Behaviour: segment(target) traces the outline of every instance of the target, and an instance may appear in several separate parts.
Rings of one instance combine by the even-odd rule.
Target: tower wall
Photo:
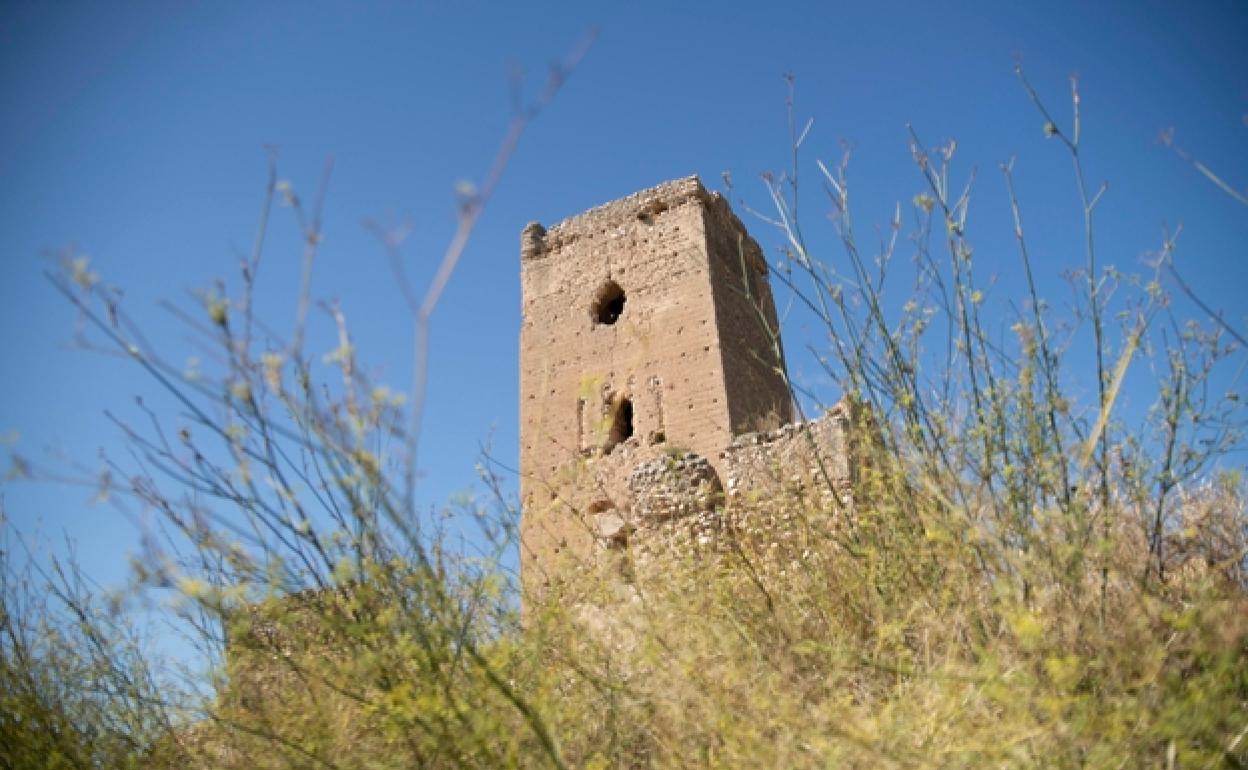
[[[720,455],[738,433],[783,425],[792,415],[763,253],[720,196],[710,193],[693,177],[667,183],[601,206],[547,229],[533,223],[522,234],[521,273],[523,318],[520,345],[522,558],[525,582],[544,581],[563,570],[562,561],[584,559],[594,548],[602,516],[626,514],[631,504],[627,478],[636,465],[664,454],[691,452],[710,461],[722,474]]]

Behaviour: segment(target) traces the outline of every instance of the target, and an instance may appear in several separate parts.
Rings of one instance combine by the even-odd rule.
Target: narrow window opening
[[[652,376],[648,383],[652,404],[652,410],[656,424],[650,432],[648,437],[650,445],[661,444],[666,441],[665,430],[666,420],[663,399],[663,381],[657,376]]]
[[[606,325],[613,325],[623,313],[625,302],[625,293],[619,285],[613,281],[609,281],[597,292],[591,311],[593,317],[596,323]]]
[[[577,433],[577,443],[578,451],[586,454],[589,448],[586,441],[585,421],[586,421],[586,398],[578,398],[576,407]]]
[[[608,454],[619,444],[633,436],[633,406],[629,399],[625,398],[619,400],[613,408],[607,440],[603,452]]]

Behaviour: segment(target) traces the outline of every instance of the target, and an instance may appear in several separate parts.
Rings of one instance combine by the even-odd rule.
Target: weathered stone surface
[[[722,487],[714,468],[706,459],[691,452],[668,454],[635,466],[629,480],[633,511],[640,520],[658,521],[681,517],[715,508],[721,500]]]
[[[597,514],[597,536],[606,543],[622,545],[626,542],[629,526],[626,520],[617,511],[613,511]]]
[[[520,345],[522,533],[522,568],[526,584],[543,583],[569,566],[593,557],[602,542],[591,514],[612,507],[634,526],[644,517],[629,483],[635,466],[674,453],[692,452],[703,458],[720,479],[725,475],[721,453],[738,433],[781,425],[791,420],[791,399],[786,385],[775,311],[762,252],[719,194],[709,193],[694,176],[633,194],[547,228],[531,223],[521,235],[522,327]],[[681,506],[659,504],[670,492],[655,491],[653,510],[676,516]]]
[[[727,495],[735,500],[747,495],[759,499],[792,499],[798,496],[809,503],[829,507],[847,504],[860,469],[856,466],[859,458],[852,445],[856,430],[861,431],[860,416],[850,401],[842,401],[818,418],[805,422],[788,424],[772,431],[746,434],[736,437],[720,456],[727,473]]]
[[[726,535],[790,538],[811,510],[834,523],[851,500],[859,462],[852,440],[857,413],[847,402],[808,422],[794,424],[774,306],[762,252],[722,198],[691,176],[631,195],[552,226],[530,223],[521,235],[522,327],[520,345],[522,520],[522,576],[527,590],[539,590],[585,569],[620,563],[624,577],[677,551],[720,548]]]

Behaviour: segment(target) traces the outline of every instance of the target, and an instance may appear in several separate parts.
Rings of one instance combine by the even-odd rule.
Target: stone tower
[[[775,428],[792,420],[792,402],[786,383],[777,319],[762,252],[720,194],[708,192],[695,176],[666,183],[587,211],[547,229],[534,222],[524,229],[521,248],[522,324],[520,348],[522,543],[522,575],[528,588],[545,585],[620,533],[635,503],[637,470],[661,457],[679,458],[696,469],[694,484],[718,491],[724,451],[738,434]]]

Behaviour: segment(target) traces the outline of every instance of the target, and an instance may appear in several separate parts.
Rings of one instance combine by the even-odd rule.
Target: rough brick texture
[[[520,345],[522,524],[522,571],[527,589],[539,589],[605,548],[626,548],[680,518],[714,518],[728,501],[750,489],[760,494],[824,488],[834,498],[850,479],[842,419],[833,415],[799,426],[791,425],[792,412],[776,315],[762,252],[724,200],[691,176],[636,193],[548,228],[530,223],[521,236],[522,327]]]

